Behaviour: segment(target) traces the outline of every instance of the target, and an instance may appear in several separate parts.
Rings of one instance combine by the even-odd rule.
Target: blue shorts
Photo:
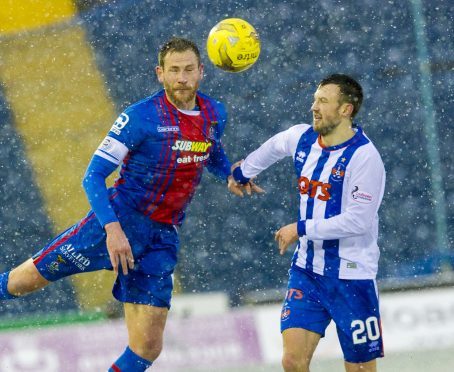
[[[384,356],[377,290],[375,280],[349,280],[327,277],[293,266],[289,272],[288,288],[281,315],[281,332],[290,328],[302,328],[319,334],[324,337],[325,331],[331,320],[335,322],[339,339],[345,360],[352,363],[366,362]]]
[[[179,245],[179,240],[176,228],[172,225],[153,221],[122,203],[118,195],[111,201],[121,225],[130,243],[135,261],[134,269],[128,271],[128,275],[123,275],[121,265],[113,290],[114,297],[120,301],[125,302],[136,303],[170,308],[171,293],[173,288],[172,276],[177,260]],[[54,281],[70,275],[104,269],[113,270],[106,246],[106,233],[91,210],[87,216],[58,236],[38,253],[33,256],[34,263],[43,277],[50,281]]]

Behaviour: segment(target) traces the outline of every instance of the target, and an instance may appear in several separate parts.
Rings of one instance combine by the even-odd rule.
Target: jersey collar
[[[326,151],[334,151],[348,146],[353,144],[359,140],[362,136],[363,132],[361,127],[357,126],[353,128],[356,132],[354,136],[348,140],[340,144],[333,146],[327,147],[322,144],[321,140],[321,136],[319,135],[317,140],[322,149]]]

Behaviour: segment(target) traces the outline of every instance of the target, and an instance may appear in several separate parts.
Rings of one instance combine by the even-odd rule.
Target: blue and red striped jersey
[[[184,211],[191,200],[200,181],[205,167],[219,178],[226,179],[230,173],[230,163],[223,149],[221,139],[227,120],[227,115],[223,104],[199,92],[196,97],[197,109],[193,111],[179,110],[168,101],[163,89],[154,94],[128,107],[117,119],[103,142],[94,154],[117,164],[122,163],[119,177],[114,186],[123,200],[130,206],[140,211],[155,221],[174,224],[181,224],[184,218]]]

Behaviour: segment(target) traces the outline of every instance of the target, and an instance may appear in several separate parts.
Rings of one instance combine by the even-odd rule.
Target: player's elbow
[[[97,179],[95,175],[91,172],[89,172],[87,171],[84,176],[82,180],[82,186],[86,193],[90,192],[92,190],[97,188]]]

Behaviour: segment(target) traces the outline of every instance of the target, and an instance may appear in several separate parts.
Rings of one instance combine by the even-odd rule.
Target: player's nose
[[[178,83],[182,84],[186,84],[188,80],[186,74],[183,72],[182,72],[178,74],[177,79]]]

